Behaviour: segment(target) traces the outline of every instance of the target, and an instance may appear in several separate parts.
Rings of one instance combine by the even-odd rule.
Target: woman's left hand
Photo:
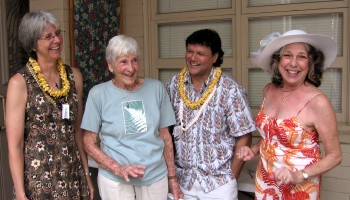
[[[169,192],[173,194],[174,198],[174,200],[179,200],[184,199],[184,195],[180,188],[179,184],[177,180],[178,179],[170,179],[168,180],[169,188]]]
[[[134,178],[143,178],[146,168],[146,166],[142,165],[134,165],[122,166],[122,164],[119,168],[119,174],[115,174],[123,178],[126,182],[130,182],[129,176],[133,177]]]
[[[274,174],[274,179],[283,183],[287,184],[291,183],[292,184],[299,184],[303,182],[304,180],[302,175],[300,171],[292,171],[286,167],[280,167],[282,168],[277,169],[275,173]]]

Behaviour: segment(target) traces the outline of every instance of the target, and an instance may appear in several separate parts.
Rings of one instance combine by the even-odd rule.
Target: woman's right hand
[[[19,194],[16,192],[16,200],[30,200],[26,197],[25,193]]]
[[[254,158],[255,155],[251,148],[247,146],[242,146],[244,147],[239,148],[237,152],[236,151],[237,158],[242,159],[244,160],[242,161],[248,161]]]
[[[123,178],[124,178],[125,181],[128,182],[130,181],[129,176],[133,177],[134,178],[143,178],[145,169],[146,169],[146,166],[142,165],[136,165],[122,166],[121,164],[119,171],[117,175]]]

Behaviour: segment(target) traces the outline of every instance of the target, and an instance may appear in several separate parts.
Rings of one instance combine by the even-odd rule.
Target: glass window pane
[[[180,73],[181,69],[160,69],[159,72],[159,77],[158,79],[164,84],[165,84],[175,75],[179,73]]]
[[[264,6],[280,4],[285,4],[302,3],[325,2],[340,1],[338,0],[249,0],[248,3],[248,5],[249,7],[254,6]]]
[[[322,83],[319,88],[323,93],[327,95],[330,100],[334,110],[337,112],[341,112],[342,87],[341,82],[342,84],[342,73],[341,69],[328,69],[323,73]],[[263,101],[263,89],[267,83],[271,82],[271,74],[264,71],[260,69],[249,69],[248,80],[248,97],[250,104],[251,108],[258,109]]]
[[[326,13],[324,14],[311,15],[291,16],[265,17],[266,18],[253,18],[249,19],[249,37],[248,39],[250,52],[257,51],[260,47],[260,40],[265,36],[273,32],[284,32],[293,29],[300,29],[305,31],[309,33],[320,34],[329,36],[336,40],[338,47],[338,55],[343,55],[343,17],[342,13]]]
[[[222,46],[224,53],[225,51],[224,57],[232,57],[232,25],[231,20],[222,20],[218,21],[213,21],[199,22],[193,23],[165,24],[159,25],[158,29],[159,37],[158,35],[159,49],[159,58],[183,58],[185,54],[185,41],[188,36],[196,30],[203,29],[207,28],[216,30],[220,36],[222,41]]]
[[[230,0],[159,0],[157,1],[158,9],[158,13],[172,13],[179,12],[194,11],[205,10],[216,9],[231,8],[232,6],[232,1]]]
[[[332,105],[335,112],[341,112],[342,94],[342,70],[340,69],[327,69],[324,73],[323,75],[322,82],[321,86],[319,88],[322,92],[326,94],[330,100]]]
[[[251,109],[258,109],[260,106],[263,100],[263,89],[267,83],[271,82],[271,74],[260,69],[249,69],[248,76],[248,98],[250,105]]]

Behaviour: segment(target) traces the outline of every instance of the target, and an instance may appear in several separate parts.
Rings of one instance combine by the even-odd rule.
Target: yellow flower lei
[[[70,84],[67,78],[67,74],[64,66],[61,59],[57,60],[59,74],[62,81],[62,88],[59,90],[55,90],[51,89],[46,80],[44,74],[41,73],[41,69],[37,61],[34,59],[30,57],[29,60],[29,64],[30,62],[31,66],[35,73],[32,73],[33,76],[35,80],[36,80],[40,87],[43,92],[48,94],[52,97],[57,98],[62,97],[67,95],[70,89]]]
[[[186,65],[181,71],[179,77],[179,90],[178,88],[181,97],[186,106],[187,106],[192,109],[196,109],[203,104],[213,90],[220,78],[222,71],[220,67],[216,67],[215,72],[215,73],[212,80],[207,89],[204,93],[201,98],[194,102],[191,102],[187,97],[185,93],[185,88],[184,83],[185,75],[188,70],[188,68]]]

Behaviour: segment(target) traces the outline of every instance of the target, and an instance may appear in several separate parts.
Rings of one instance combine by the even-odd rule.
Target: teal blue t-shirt
[[[139,179],[132,178],[129,183],[125,182],[123,178],[117,176],[105,169],[99,167],[99,172],[108,178],[124,184],[128,184],[142,186],[151,184],[167,176],[167,167],[163,155],[164,143],[159,134],[159,129],[175,124],[175,116],[170,101],[163,84],[157,80],[146,78],[142,86],[134,91],[127,91],[118,88],[110,81],[96,85],[89,92],[82,121],[81,128],[92,132],[99,133],[101,141],[100,146],[101,150],[122,165],[140,164],[146,166],[145,174],[143,178]]]

